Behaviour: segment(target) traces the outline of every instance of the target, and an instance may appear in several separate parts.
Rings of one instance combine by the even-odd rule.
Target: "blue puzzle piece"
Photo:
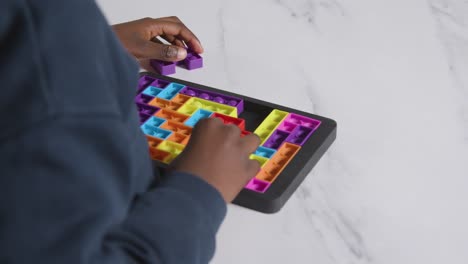
[[[171,83],[164,88],[156,97],[168,100],[170,100],[175,96],[177,95],[179,91],[183,89],[185,86],[181,84],[175,83]]]
[[[146,95],[148,95],[154,97],[155,97],[160,94],[163,90],[163,89],[152,86],[150,86],[146,88],[142,93]]]
[[[156,127],[160,127],[165,121],[166,123],[166,120],[155,116],[152,116],[143,124],[152,126]]]
[[[259,146],[255,152],[254,154],[258,156],[264,157],[268,159],[270,159],[276,152],[276,150],[269,148],[261,146]]]
[[[213,112],[202,109],[197,109],[192,115],[185,123],[185,125],[193,127],[198,123],[201,119],[210,117],[213,113]]]
[[[172,131],[166,130],[161,128],[146,124],[143,124],[141,127],[143,133],[151,136],[163,139],[167,139],[172,133]]]

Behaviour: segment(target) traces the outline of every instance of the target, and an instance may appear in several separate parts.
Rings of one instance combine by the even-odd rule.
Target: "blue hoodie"
[[[145,263],[208,263],[214,254],[216,233],[226,214],[226,205],[218,191],[197,176],[180,173],[169,174],[162,183],[154,184],[159,174],[152,168],[145,139],[140,130],[136,108],[133,101],[137,84],[138,67],[134,59],[129,56],[119,42],[94,1],[88,0],[1,0],[0,5],[0,258],[0,263],[48,264],[52,263],[79,264],[98,263],[102,264]]]

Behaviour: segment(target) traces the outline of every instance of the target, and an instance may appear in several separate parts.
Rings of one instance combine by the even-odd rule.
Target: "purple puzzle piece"
[[[188,70],[191,70],[201,68],[203,67],[203,59],[201,56],[190,49],[187,49],[187,57],[183,60],[178,62],[177,65],[182,66]]]
[[[137,108],[139,112],[140,113],[148,115],[152,115],[156,113],[156,112],[160,110],[161,109],[153,106],[152,106],[140,103],[136,103],[137,107]]]
[[[135,102],[137,103],[144,104],[148,104],[154,97],[144,94],[138,94],[135,98]]]
[[[187,55],[185,59],[181,61],[175,62],[169,62],[157,60],[150,60],[150,63],[153,68],[161,74],[164,75],[170,75],[175,73],[176,71],[176,66],[181,66],[187,69],[187,70],[191,70],[201,68],[203,67],[203,58],[198,54],[190,49],[187,49]]]
[[[320,121],[307,117],[292,113],[290,113],[279,127],[283,129],[286,127],[291,128],[295,128],[291,130],[285,129],[291,133],[285,141],[291,143],[302,146],[306,141],[313,133],[317,129],[321,123]]]
[[[299,125],[294,129],[285,141],[291,143],[302,146],[306,141],[312,134],[314,131],[312,128]]]
[[[140,120],[140,124],[142,124],[146,122],[151,116],[152,115],[145,114],[140,112],[139,115]]]
[[[281,145],[290,135],[289,133],[281,130],[275,130],[263,145],[265,147],[266,147],[277,150]]]
[[[185,64],[187,69],[190,70],[201,68],[203,67],[203,58],[198,54],[189,50],[188,51],[187,56],[185,60]]]
[[[157,60],[150,60],[150,63],[152,67],[162,75],[170,75],[175,73],[176,71],[176,63]]]
[[[138,84],[138,90],[137,92],[139,93],[152,83],[155,79],[149,76],[145,76],[147,75],[140,77]]]
[[[159,88],[163,88],[162,89],[166,87],[170,82],[163,80],[159,79],[155,79],[150,85],[151,86]]]

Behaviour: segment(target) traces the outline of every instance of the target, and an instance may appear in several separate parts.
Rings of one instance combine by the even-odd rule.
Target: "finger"
[[[157,36],[164,35],[168,36],[169,35],[174,36],[183,41],[192,49],[197,53],[203,53],[203,48],[200,42],[193,32],[190,31],[183,23],[179,22],[175,22],[166,20],[153,20],[153,22],[150,26],[152,27],[153,35]],[[154,21],[158,21],[155,24]]]
[[[163,36],[155,37],[150,41],[157,43],[164,44],[172,44],[186,49],[187,47],[183,41],[173,36],[167,35],[161,35]],[[160,37],[161,38],[166,42],[161,41]]]
[[[176,45],[180,47],[187,48],[187,47],[183,41],[174,36],[168,35],[162,35],[161,37],[168,41],[170,43]]]
[[[245,152],[245,153],[249,154],[253,153],[257,149],[261,142],[260,138],[255,134],[253,133],[250,134],[245,136],[240,139],[241,141],[241,147]]]
[[[232,124],[224,125],[224,122],[221,121],[221,119],[219,119],[220,121],[224,126],[226,133],[226,137],[237,139],[240,138],[241,131],[240,128]],[[219,118],[214,118],[217,119]]]
[[[257,175],[260,170],[261,170],[261,166],[260,162],[254,159],[249,159],[247,162],[246,168],[248,176],[248,180],[249,180]]]
[[[150,72],[157,73],[156,70],[152,67],[150,63],[150,59],[138,59],[138,61],[142,70],[143,68],[146,71]]]
[[[171,44],[170,42],[160,36],[156,37],[153,37],[151,40],[152,42],[162,44],[168,45]],[[161,38],[165,41],[168,43],[163,42],[160,38]]]
[[[163,20],[172,22],[179,23],[185,27],[189,32],[194,35],[197,40],[200,44],[201,47],[201,41],[196,36],[182,21],[179,17],[175,16],[169,16],[171,17],[166,17],[158,19],[159,20]],[[170,37],[175,39],[174,40],[175,41],[177,42],[177,38],[176,38],[172,36]],[[174,44],[176,44],[172,42],[174,41],[172,39],[170,42]],[[199,52],[197,53],[202,53],[203,51],[203,50]],[[183,39],[178,39],[182,41],[183,44]],[[194,48],[192,47],[191,47],[192,49]],[[166,36],[169,37],[171,36]],[[185,43],[184,44],[185,46]]]
[[[179,61],[183,59],[187,56],[187,50],[181,47],[173,45],[167,45],[159,43],[156,43],[152,41],[146,41],[145,44],[140,46],[139,53],[139,58],[143,58],[160,60],[165,61]]]
[[[172,43],[175,45],[176,45],[183,48],[187,48],[187,47],[183,41],[176,38]]]
[[[218,131],[214,129],[216,129],[224,124],[221,120],[217,120],[214,118],[204,118],[195,124],[195,125],[193,129],[191,138],[194,137],[198,137],[198,134],[201,133],[206,133],[206,131]]]
[[[167,17],[163,17],[158,19],[161,20],[167,20],[169,21],[182,23],[182,22],[179,17],[175,16],[171,16]]]

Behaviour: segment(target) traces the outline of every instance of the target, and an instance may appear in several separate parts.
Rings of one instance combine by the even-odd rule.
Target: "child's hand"
[[[199,121],[193,131],[191,138],[184,151],[171,165],[171,170],[190,173],[199,176],[217,189],[222,195],[226,202],[231,202],[238,194],[251,178],[255,176],[260,169],[260,165],[258,161],[249,159],[250,154],[254,152],[260,143],[259,137],[253,133],[247,136],[241,137],[241,132],[239,128],[233,125],[226,125],[217,118],[207,118]]]
[[[187,54],[185,47],[186,45],[197,53],[202,53],[203,49],[199,40],[177,17],[167,17],[158,19],[146,18],[112,26],[118,37],[127,50],[135,57],[141,61],[152,59],[156,59],[166,61],[179,61],[185,58]],[[161,37],[173,45],[162,44],[156,37]]]

